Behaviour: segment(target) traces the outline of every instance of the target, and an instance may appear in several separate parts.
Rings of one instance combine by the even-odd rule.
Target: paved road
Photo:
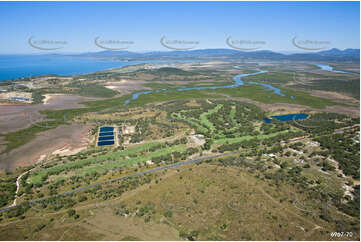
[[[204,160],[217,158],[238,153],[240,153],[240,151],[235,151],[237,152],[232,152],[226,153],[210,156],[194,159],[192,159],[182,162],[180,162],[156,168],[141,172],[126,176],[118,178],[111,179],[106,181],[94,184],[84,187],[80,188],[54,196],[40,199],[31,201],[28,201],[21,204],[7,207],[3,208],[0,209],[0,212],[2,212],[13,209],[19,207],[23,205],[27,205],[33,204],[51,199],[58,197],[70,195],[78,192],[87,190],[93,188],[97,186],[108,184],[113,182],[127,179],[133,177],[137,177],[141,176],[145,174],[152,173],[177,167],[189,164],[200,162]]]

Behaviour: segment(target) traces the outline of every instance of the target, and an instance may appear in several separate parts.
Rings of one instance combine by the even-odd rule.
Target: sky
[[[126,48],[130,51],[147,51],[158,50],[163,51],[170,50],[161,44],[160,40],[164,36],[163,42],[172,47],[191,47],[196,49],[215,48],[232,48],[225,42],[229,37],[235,47],[255,47],[275,51],[293,52],[304,51],[292,44],[292,40],[295,36],[298,41],[319,41],[311,47],[344,48],[360,48],[360,2],[354,2],[18,2],[12,3],[0,2],[0,54],[21,54],[50,52],[47,50],[41,50],[30,45],[28,40],[36,46],[59,47],[60,49],[50,51],[62,53],[103,51],[105,49],[94,44],[96,36],[103,47],[118,48]],[[177,43],[173,41],[188,41],[188,43]],[[242,45],[238,41],[248,41]],[[113,43],[119,41],[124,43]]]

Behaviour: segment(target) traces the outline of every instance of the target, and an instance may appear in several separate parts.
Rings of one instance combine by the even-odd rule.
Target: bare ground
[[[5,105],[0,105],[0,133],[3,134],[15,131],[26,128],[30,126],[32,122],[36,122],[41,120],[42,116],[38,111],[47,110],[54,110],[75,108],[84,107],[79,102],[94,100],[96,100],[95,98],[91,98],[72,95],[62,94],[47,94],[46,104],[27,105],[20,104],[22,105],[13,104]]]
[[[346,95],[340,93],[328,91],[314,90],[308,93],[310,93],[310,95],[324,98],[334,100],[332,101],[344,102],[342,103],[353,104],[359,104],[360,102],[356,98],[350,97]]]
[[[105,87],[106,87],[110,89],[115,90],[122,94],[127,94],[137,90],[151,89],[150,88],[144,87],[143,84],[147,83],[146,81],[136,80],[128,80],[124,79],[120,81],[105,82]]]
[[[63,125],[56,128],[39,133],[33,140],[20,147],[13,150],[8,153],[2,154],[0,156],[0,170],[14,170],[20,166],[27,166],[32,165],[49,156],[58,153],[55,151],[66,150],[69,152],[74,151],[79,151],[81,147],[86,147],[88,144],[88,132],[91,128],[91,126],[77,123],[73,123],[72,125]]]

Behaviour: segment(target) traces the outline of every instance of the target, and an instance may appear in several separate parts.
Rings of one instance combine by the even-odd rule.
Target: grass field
[[[77,94],[81,96],[92,97],[101,97],[108,98],[112,97],[117,94],[118,94],[118,92],[107,88],[103,86],[95,84],[89,84],[85,85],[78,83],[74,83],[76,84],[73,84],[69,87],[75,87],[76,89],[75,94]]]
[[[270,73],[257,74],[259,75],[245,77],[244,80],[247,81],[264,81],[272,83],[285,83],[289,82],[293,80],[293,74],[288,74],[279,72],[275,73],[269,72]]]
[[[301,132],[303,131],[292,129],[294,130],[286,130],[273,133],[265,135],[265,134],[254,136],[244,136],[233,138],[226,138],[218,139],[214,140],[214,143],[217,144],[223,144],[228,143],[230,144],[253,139],[258,139],[260,140],[269,138],[274,137],[281,134],[286,134],[290,132]]]
[[[119,159],[123,159],[127,156],[132,156],[145,152],[154,147],[164,144],[159,142],[151,142],[153,143],[148,143],[129,148],[123,151],[117,152],[109,152],[85,159],[79,159],[75,161],[63,164],[55,165],[46,169],[41,170],[34,173],[30,176],[29,181],[34,184],[41,184],[49,175],[58,174],[64,171],[72,170],[77,169],[75,170],[80,170],[84,167],[89,166],[95,163],[97,163]],[[139,160],[135,159],[127,159],[129,160],[124,160],[116,162],[119,166],[123,166],[127,164],[135,163]],[[146,156],[137,156],[141,161],[145,161],[144,158]],[[152,153],[154,157],[160,152],[158,151]],[[87,172],[87,169],[83,169],[82,174]]]
[[[96,165],[94,164],[86,167],[82,169],[76,170],[76,174],[83,175],[84,175],[93,171],[106,171],[110,170],[127,166],[134,165],[138,163],[143,163],[156,157],[163,156],[167,155],[173,152],[182,152],[186,150],[186,146],[184,145],[179,145],[177,146],[173,146],[158,150],[157,151],[134,157],[118,161],[107,161],[100,165]]]
[[[333,240],[330,235],[330,231],[336,231],[339,227],[338,221],[343,221],[346,231],[353,231],[353,237],[346,237],[342,240],[358,240],[360,233],[348,224],[357,221],[335,212],[333,207],[326,208],[332,215],[332,220],[327,221],[320,218],[322,211],[322,203],[310,197],[296,186],[283,182],[277,184],[272,180],[265,179],[261,172],[257,169],[251,172],[252,168],[240,166],[224,166],[216,161],[194,165],[189,165],[164,172],[159,172],[150,182],[123,192],[121,196],[106,198],[102,198],[102,194],[110,194],[131,181],[125,181],[120,184],[107,185],[93,193],[83,193],[71,199],[77,199],[87,195],[87,199],[71,207],[75,212],[77,218],[68,215],[70,208],[56,212],[36,206],[26,212],[24,218],[0,226],[0,238],[11,240],[17,239],[48,240],[86,239],[93,240],[135,239],[140,240],[297,240]],[[310,212],[305,213],[300,209],[305,209]],[[296,205],[294,201],[303,201]],[[260,162],[254,162],[255,166]]]

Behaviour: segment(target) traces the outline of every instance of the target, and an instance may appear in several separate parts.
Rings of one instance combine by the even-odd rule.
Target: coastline
[[[30,78],[51,77],[70,77],[80,75],[86,75],[104,72],[128,67],[133,66],[149,64],[170,63],[178,63],[197,62],[202,61],[197,59],[193,60],[187,59],[171,59],[163,60],[149,59],[129,61],[115,60],[111,58],[109,60],[96,58],[92,57],[85,57],[63,56],[59,56],[63,58],[68,58],[68,60],[79,60],[80,63],[74,63],[86,68],[95,68],[98,70],[88,71],[87,70],[81,71],[76,71],[71,68],[74,68],[73,63],[71,63],[67,66],[69,74],[63,74],[60,72],[64,72],[64,69],[60,69],[54,72],[54,70],[50,71],[46,73],[38,74],[33,75],[29,70],[27,74],[23,74],[15,76],[9,79],[0,79],[0,83],[3,82],[10,82],[23,81],[22,79]],[[115,65],[119,65],[120,66],[108,67],[104,66],[99,68],[91,66],[99,63]],[[34,67],[34,69],[40,68],[44,68],[43,65],[39,61],[39,65]],[[89,62],[81,64],[82,60],[88,60]],[[58,68],[64,68],[63,65]],[[10,66],[7,68],[15,68]],[[6,69],[2,72],[6,73]],[[57,57],[50,57],[53,58],[59,58]]]

